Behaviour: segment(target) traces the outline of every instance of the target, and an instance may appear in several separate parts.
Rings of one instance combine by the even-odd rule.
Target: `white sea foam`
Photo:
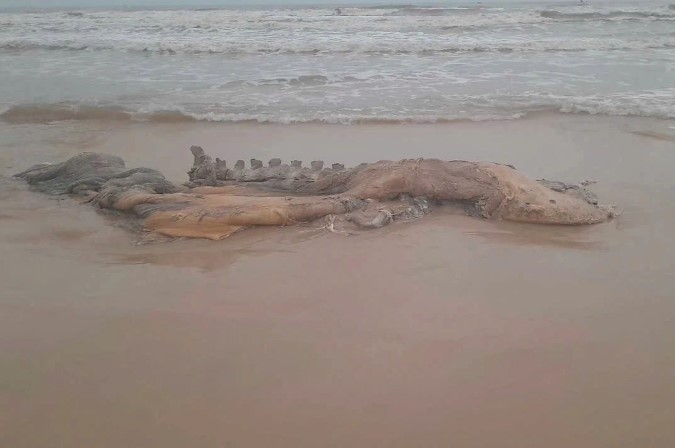
[[[251,41],[245,38],[236,40],[232,35],[223,40],[189,41],[178,38],[167,38],[150,41],[139,41],[130,39],[125,42],[108,42],[96,37],[75,42],[68,38],[56,39],[45,42],[30,38],[5,40],[0,38],[0,50],[11,51],[36,50],[96,51],[113,50],[167,54],[269,54],[298,53],[302,54],[337,53],[379,53],[383,54],[497,52],[543,52],[626,50],[675,49],[675,36],[655,37],[646,39],[626,40],[611,37],[603,38],[571,38],[563,40],[555,39],[533,41],[521,36],[489,40],[476,39],[472,37],[458,36],[430,39],[422,41],[402,41],[396,36],[347,36],[340,38],[321,38],[283,42],[268,40]]]
[[[329,10],[320,9],[255,11],[129,11],[28,13],[0,14],[0,49],[15,51],[29,49],[108,50],[203,53],[364,52],[503,51],[573,51],[593,49],[644,49],[668,47],[674,44],[672,36],[655,36],[631,39],[629,35],[620,36],[568,39],[549,35],[544,42],[532,38],[530,29],[527,33],[519,33],[518,27],[541,24],[561,25],[574,20],[592,21],[619,20],[642,22],[665,21],[665,26],[671,26],[675,20],[675,12],[664,8],[653,10],[549,10],[511,10],[409,7],[410,8],[368,9],[346,8],[341,16],[336,16]],[[471,36],[457,31],[464,29],[488,29]],[[490,29],[499,29],[493,35]]]
[[[7,110],[1,116],[8,121],[73,119],[254,121],[283,123],[313,121],[344,123],[364,121],[431,121],[463,119],[479,120],[520,117],[539,110],[616,115],[632,115],[675,118],[672,83],[675,66],[675,12],[662,4],[624,1],[620,6],[506,6],[502,8],[439,8],[402,7],[344,8],[339,16],[329,9],[165,11],[89,11],[0,13],[0,105]]]
[[[477,121],[515,119],[539,112],[550,112],[577,113],[622,116],[636,116],[675,119],[675,88],[656,91],[639,91],[631,94],[587,97],[535,94],[512,96],[502,94],[470,96],[458,96],[439,110],[410,107],[396,111],[393,107],[369,110],[355,110],[344,107],[329,109],[318,107],[291,108],[261,107],[241,111],[236,107],[208,104],[149,104],[123,107],[117,104],[56,103],[52,104],[31,104],[6,107],[0,115],[0,119],[13,123],[39,123],[75,120],[155,121],[160,122],[190,121],[278,123],[282,124],[316,122],[346,124],[369,122],[399,122],[432,123],[460,120]]]

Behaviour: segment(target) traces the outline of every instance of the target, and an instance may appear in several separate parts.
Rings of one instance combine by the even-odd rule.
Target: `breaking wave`
[[[675,20],[675,11],[664,6],[654,9],[624,10],[563,8],[542,11],[535,9],[433,7],[382,5],[371,8],[344,8],[339,17],[330,9],[271,10],[238,11],[221,9],[210,11],[103,11],[0,14],[0,53],[19,53],[33,51],[116,51],[166,55],[183,54],[247,55],[252,54],[327,54],[351,53],[408,54],[480,52],[511,52],[611,50],[643,50],[675,47],[675,37],[668,28]],[[541,34],[541,24],[564,27],[566,22],[623,21],[635,21],[636,31],[627,30],[623,33],[603,33],[590,26],[570,38],[567,32],[546,34],[543,39],[527,37]],[[655,27],[653,33],[644,33],[644,24]],[[479,30],[484,33],[466,33],[462,30]],[[524,32],[521,26],[533,26]]]
[[[551,19],[575,21],[580,20],[598,20],[621,19],[658,19],[675,20],[675,14],[662,12],[650,11],[623,11],[619,10],[606,12],[562,12],[554,10],[540,11],[541,17]]]
[[[204,121],[230,123],[251,122],[284,124],[317,122],[339,124],[378,123],[435,123],[461,120],[476,121],[520,119],[534,113],[551,112],[615,116],[634,116],[664,119],[675,119],[675,103],[669,100],[675,93],[675,88],[663,91],[638,93],[632,96],[586,97],[532,95],[509,98],[492,98],[487,96],[467,97],[462,101],[464,106],[472,103],[487,105],[482,108],[469,109],[458,105],[455,113],[432,113],[422,110],[381,110],[374,114],[337,108],[333,110],[306,110],[298,112],[270,108],[248,112],[221,110],[189,110],[185,107],[139,107],[134,109],[113,105],[99,105],[68,103],[34,104],[15,105],[0,113],[0,119],[11,124],[46,124],[55,122],[92,120],[126,122],[132,121],[166,123]]]
[[[275,43],[266,41],[248,42],[174,42],[158,41],[145,44],[119,42],[114,45],[77,43],[42,43],[17,41],[0,43],[0,51],[21,52],[40,50],[73,51],[123,51],[133,53],[148,53],[164,55],[184,54],[189,55],[211,54],[215,55],[280,54],[388,54],[484,53],[525,52],[568,52],[667,49],[675,48],[675,35],[638,40],[627,40],[612,38],[573,38],[564,40],[501,42],[460,42],[452,44],[440,39],[425,41],[407,41],[378,39],[356,41],[324,42],[299,41],[284,43]]]
[[[108,121],[130,121],[137,120],[141,121],[164,122],[196,121],[197,119],[176,110],[156,111],[145,114],[129,110],[119,106],[104,106],[86,105],[71,103],[55,103],[51,104],[33,104],[13,106],[0,114],[0,119],[12,124],[44,124],[65,121],[99,120]]]
[[[675,8],[642,2],[634,6],[555,6],[503,4],[504,8],[465,8],[382,5],[371,8],[343,8],[338,12],[325,8],[246,10],[104,10],[0,13],[0,68],[0,121],[15,123],[47,123],[71,120],[86,120],[174,122],[186,121],[298,123],[423,122],[512,119],[540,111],[675,118],[675,91],[668,82],[675,50]]]
[[[460,12],[471,11],[477,10],[476,8],[456,7],[421,7],[409,6],[407,7],[400,8],[389,14],[392,15],[399,15],[403,16],[407,15],[414,16],[443,16]]]

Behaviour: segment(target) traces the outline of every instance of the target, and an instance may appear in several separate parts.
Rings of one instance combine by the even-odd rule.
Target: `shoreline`
[[[130,124],[208,124],[228,126],[247,125],[293,126],[312,125],[348,126],[389,125],[443,125],[469,123],[483,123],[550,118],[558,116],[569,116],[647,120],[651,120],[675,123],[675,116],[649,116],[627,113],[623,114],[615,113],[590,112],[585,110],[568,111],[558,106],[551,106],[533,110],[515,111],[509,115],[490,115],[470,117],[443,117],[377,118],[379,117],[332,119],[291,119],[287,122],[276,119],[252,118],[234,118],[230,120],[210,119],[207,114],[201,114],[208,118],[198,118],[191,114],[178,110],[158,110],[150,112],[135,112],[120,106],[101,106],[65,102],[44,104],[24,104],[7,106],[0,111],[0,123],[7,125],[51,125],[68,124],[74,122],[90,122],[102,125],[107,123]]]
[[[182,168],[168,169],[164,164],[165,160],[140,162],[135,160],[147,160],[153,149],[180,159],[184,167],[188,160],[186,148],[194,144],[201,145],[215,157],[234,159],[257,158],[263,160],[275,157],[289,160],[300,157],[308,160],[313,157],[351,165],[383,159],[414,158],[418,157],[480,161],[492,161],[514,165],[518,160],[509,160],[499,151],[478,148],[475,140],[481,140],[491,145],[495,145],[486,133],[505,133],[518,139],[518,143],[536,148],[537,137],[531,142],[519,135],[533,128],[554,137],[560,133],[571,134],[571,129],[583,133],[604,131],[613,138],[622,133],[632,134],[631,140],[637,143],[644,140],[675,141],[675,121],[655,118],[572,114],[544,112],[536,115],[510,120],[479,121],[461,120],[444,123],[396,123],[356,124],[302,123],[284,124],[251,122],[241,123],[207,122],[196,121],[163,123],[86,120],[66,121],[47,124],[9,124],[0,120],[0,130],[7,136],[5,146],[12,153],[0,158],[0,173],[9,176],[33,164],[47,161],[57,162],[83,151],[104,152],[122,156],[132,166],[146,165],[167,173],[170,180],[181,181],[185,176]],[[354,154],[348,145],[358,144],[365,157]],[[373,147],[379,147],[383,143],[389,146],[387,150],[368,151]],[[25,154],[21,145],[33,146],[30,152],[36,155]],[[430,144],[421,151],[416,148],[418,142]],[[438,140],[448,138],[450,144],[444,145]],[[50,158],[50,150],[58,149],[54,157]],[[147,157],[138,157],[138,152],[145,153]],[[316,147],[318,142],[327,148]],[[119,145],[132,147],[127,150]],[[277,153],[271,145],[277,145]]]

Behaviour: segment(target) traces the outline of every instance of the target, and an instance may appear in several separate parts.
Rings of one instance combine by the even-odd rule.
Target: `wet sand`
[[[0,178],[0,392],[0,446],[22,447],[398,447],[523,448],[672,447],[675,440],[675,277],[675,152],[673,123],[652,120],[550,115],[514,122],[360,126],[76,123],[0,126],[0,172],[6,175],[41,161],[59,161],[85,149],[122,155],[130,166],[146,165],[181,181],[191,163],[188,145],[201,144],[214,156],[234,160],[239,158],[323,160],[348,164],[417,156],[509,162],[531,177],[575,181],[593,179],[602,202],[618,204],[625,211],[619,219],[598,226],[578,228],[545,227],[482,221],[450,212],[437,213],[415,222],[348,237],[306,227],[249,230],[222,242],[196,241],[143,244],[118,221],[75,202],[44,197],[7,178]]]

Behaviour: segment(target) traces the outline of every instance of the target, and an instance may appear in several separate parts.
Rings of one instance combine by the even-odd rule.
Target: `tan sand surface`
[[[296,126],[203,124],[131,124],[87,122],[34,125],[0,125],[0,173],[7,175],[42,161],[60,161],[85,149],[122,155],[130,166],[146,165],[182,181],[192,159],[187,149],[192,143],[227,161],[252,158],[357,163],[417,156],[511,163],[528,176],[569,181],[596,180],[594,188],[602,200],[622,207],[621,217],[597,226],[568,228],[485,221],[449,211],[349,237],[307,227],[251,230],[221,242],[190,240],[142,245],[121,219],[95,212],[91,207],[30,192],[22,183],[0,177],[0,446],[16,448],[278,447],[641,448],[671,448],[675,439],[675,175],[675,149],[670,137],[672,123],[654,120],[550,115],[516,121],[433,125]]]

